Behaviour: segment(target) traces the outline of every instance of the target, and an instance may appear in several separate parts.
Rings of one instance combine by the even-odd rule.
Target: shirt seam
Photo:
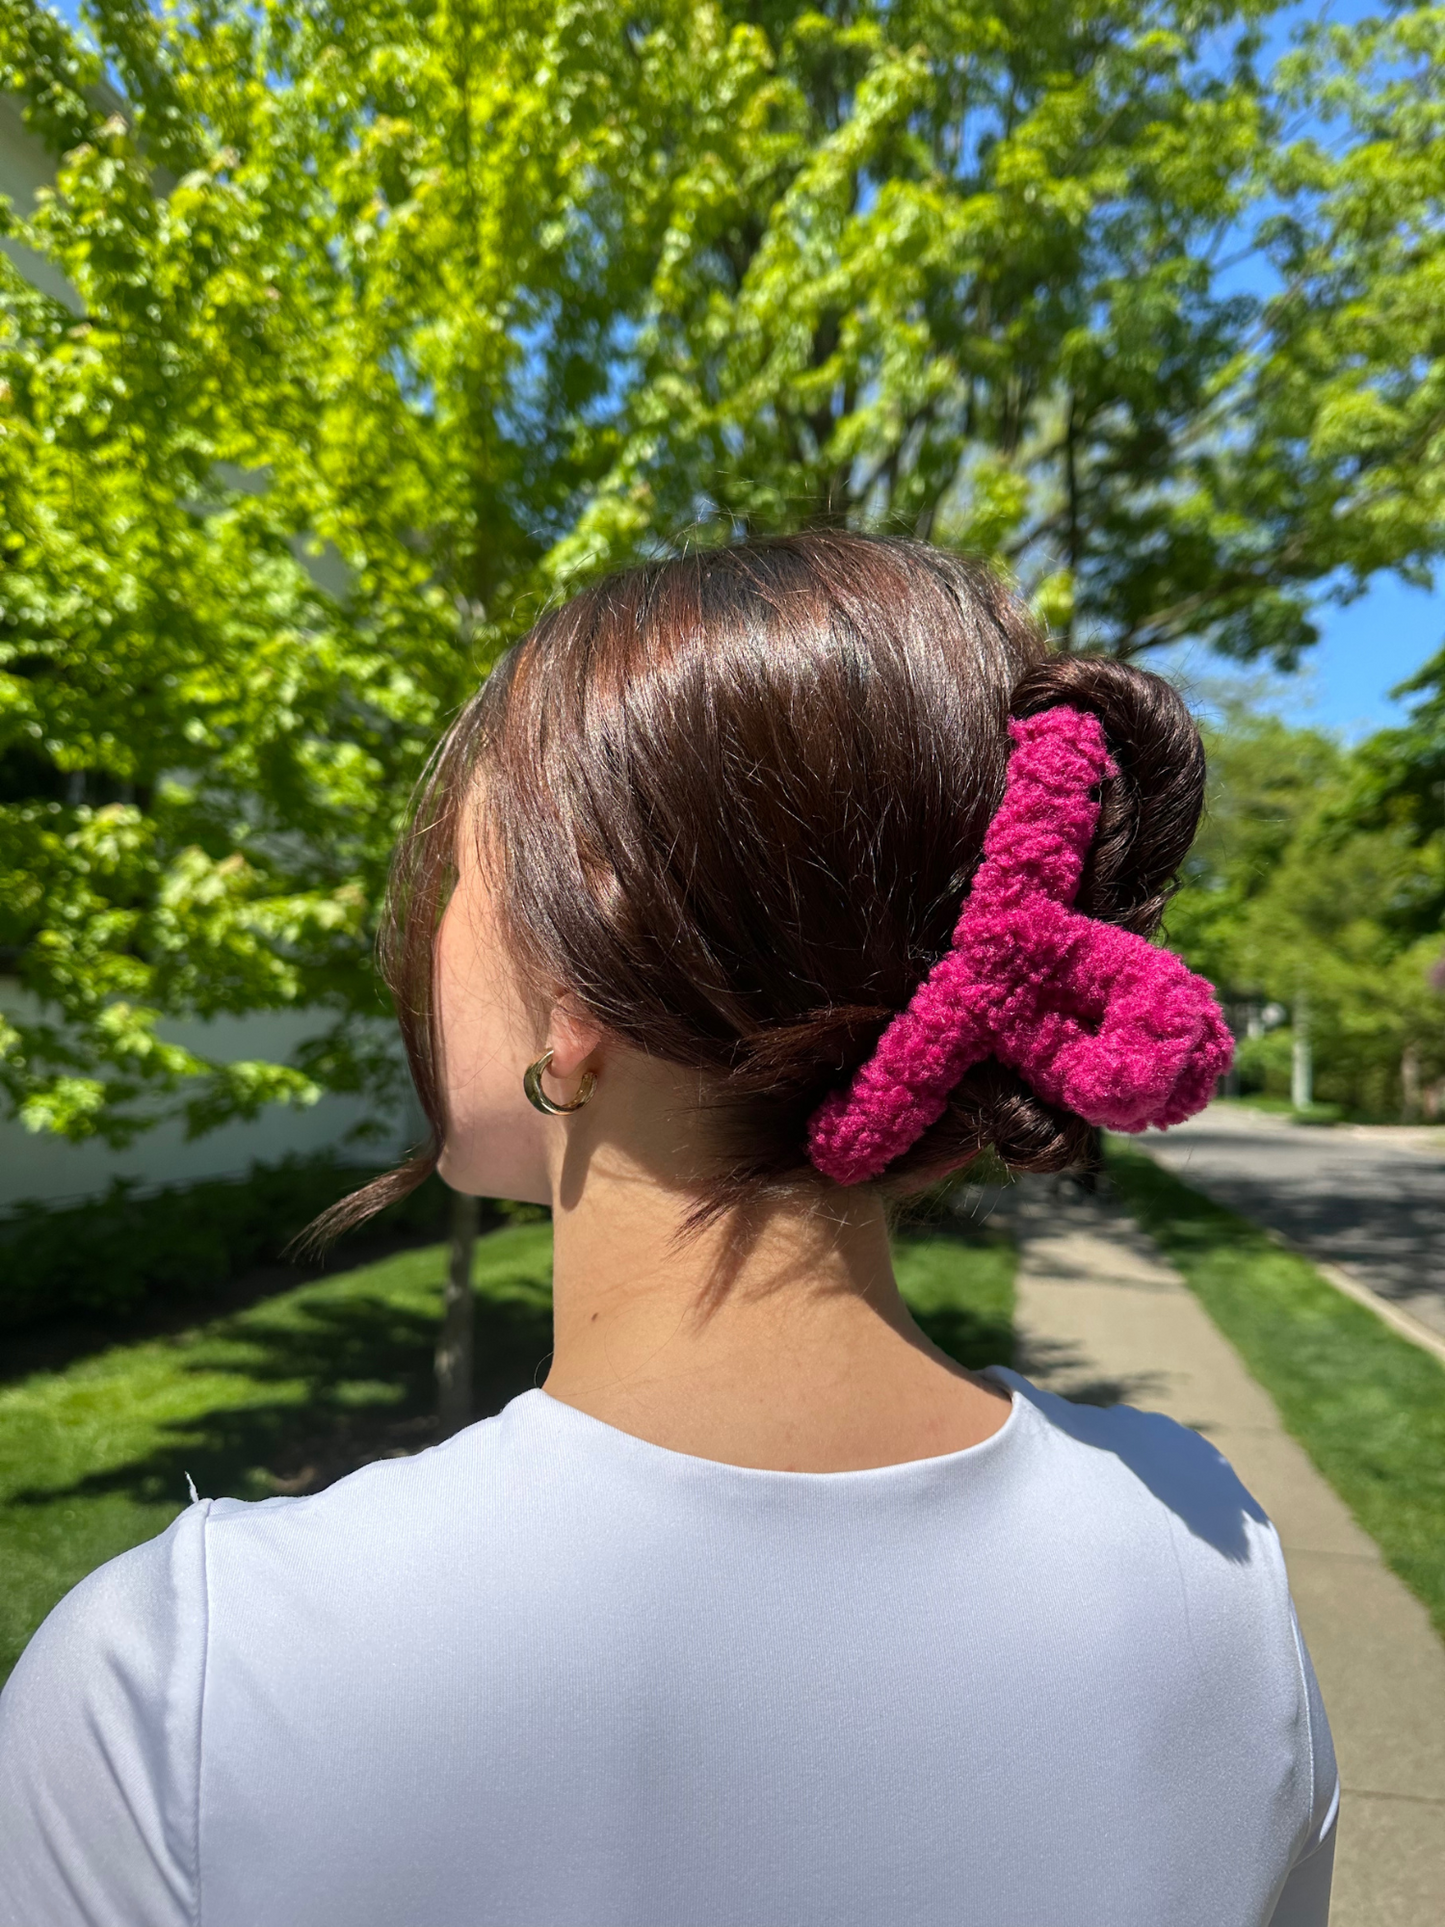
[[[1316,1794],[1315,1739],[1307,1674],[1304,1657],[1302,1635],[1293,1601],[1287,1591],[1288,1610],[1302,1706],[1309,1768],[1309,1794],[1303,1840],[1308,1840],[1315,1828]],[[1299,1852],[1300,1841],[1296,1846],[1292,1867],[1310,1856]],[[1280,1547],[1280,1564],[1283,1568],[1283,1555]],[[1278,1546],[1277,1531],[1275,1537]]]
[[[206,1499],[201,1525],[202,1651],[195,1735],[195,1780],[193,1838],[193,1883],[194,1903],[192,1911],[194,1927],[201,1927],[203,1902],[202,1891],[201,1817],[204,1722],[210,1653],[209,1521],[212,1501]]]
[[[1319,1854],[1325,1850],[1337,1823],[1339,1799],[1339,1789],[1337,1785],[1328,1810],[1325,1822],[1321,1825],[1319,1837],[1306,1853],[1299,1856],[1291,1865],[1289,1872],[1291,1876]]]

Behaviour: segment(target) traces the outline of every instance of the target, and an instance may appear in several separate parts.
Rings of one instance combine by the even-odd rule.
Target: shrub
[[[256,1165],[245,1178],[208,1180],[142,1195],[135,1181],[117,1179],[103,1197],[64,1209],[26,1201],[0,1221],[0,1330],[10,1330],[73,1314],[120,1319],[151,1299],[200,1298],[251,1266],[280,1261],[288,1243],[316,1214],[370,1175],[327,1152]],[[436,1178],[373,1220],[366,1235],[440,1235],[446,1224],[447,1192]]]

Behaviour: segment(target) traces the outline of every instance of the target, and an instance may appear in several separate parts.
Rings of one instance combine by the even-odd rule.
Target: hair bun
[[[528,995],[547,1004],[563,986],[610,1041],[689,1072],[717,1167],[699,1178],[695,1220],[818,1177],[809,1155],[808,1120],[864,1063],[950,943],[1008,779],[1007,719],[1066,704],[1097,714],[1119,773],[1102,781],[1099,816],[1073,902],[1086,917],[1152,935],[1200,810],[1204,768],[1197,734],[1177,693],[1159,678],[1110,660],[1054,656],[1029,613],[985,565],[927,545],[820,529],[654,561],[595,583],[544,615],[458,715],[419,788],[393,871],[381,952],[431,1136],[429,1147],[328,1214],[327,1231],[353,1224],[422,1181],[451,1132],[434,948],[465,836],[494,897],[498,938]],[[941,1118],[887,1169],[890,1185],[916,1188],[992,1147],[1012,1169],[1059,1170],[1095,1155],[1097,1135],[1081,1115],[1044,1101],[1012,1067],[988,1057],[966,1070]]]
[[[1148,936],[1155,932],[1175,886],[1178,870],[1196,831],[1204,800],[1205,758],[1198,730],[1179,692],[1161,676],[1112,659],[1061,655],[1030,668],[1013,688],[1009,714],[1022,718],[1064,704],[1097,715],[1121,774],[1104,783],[1098,825],[1077,898],[1077,908],[1089,915]]]

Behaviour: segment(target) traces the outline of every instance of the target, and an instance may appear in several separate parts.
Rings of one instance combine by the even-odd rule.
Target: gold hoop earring
[[[550,1099],[543,1090],[541,1080],[553,1057],[553,1050],[547,1049],[540,1058],[526,1068],[523,1078],[523,1088],[528,1101],[539,1112],[547,1116],[566,1115],[579,1111],[588,1101],[595,1090],[596,1077],[591,1070],[583,1074],[575,1099],[566,1103],[557,1103]]]

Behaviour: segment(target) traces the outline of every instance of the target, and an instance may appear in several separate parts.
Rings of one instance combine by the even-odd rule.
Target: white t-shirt
[[[648,1445],[533,1390],[436,1450],[367,1467],[312,1498],[195,1503],[163,1535],[91,1574],[48,1618],[0,1700],[0,1920],[19,1927],[788,1927],[1325,1927],[1337,1786],[1328,1728],[1296,1626],[1276,1533],[1214,1448],[1160,1415],[1072,1406],[1001,1370],[1014,1402],[1002,1430],[970,1451],[873,1470],[813,1475],[731,1467]]]

